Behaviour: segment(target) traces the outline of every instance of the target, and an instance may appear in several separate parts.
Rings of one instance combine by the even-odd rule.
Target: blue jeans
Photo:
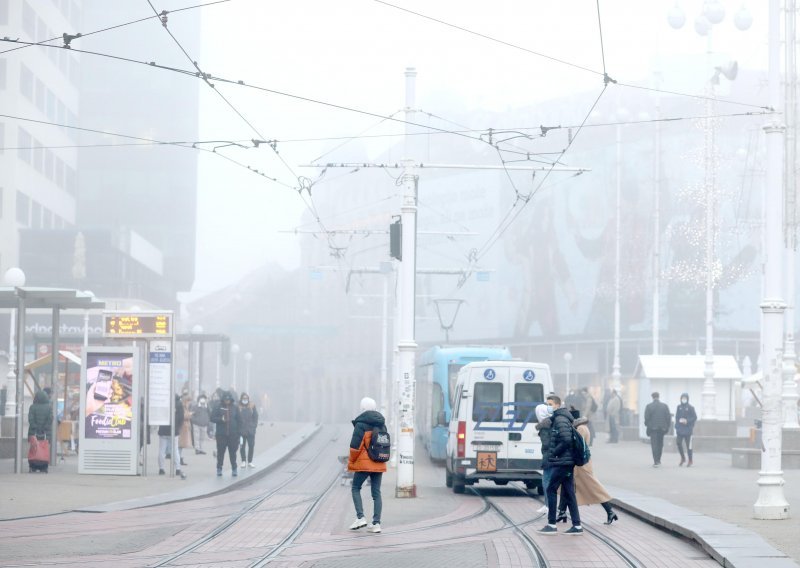
[[[382,501],[380,489],[382,476],[382,473],[376,472],[355,472],[353,477],[352,486],[352,495],[357,517],[360,518],[364,517],[363,507],[360,490],[368,477],[370,479],[371,487],[371,495],[374,502],[373,520],[373,524],[379,524],[382,510]]]

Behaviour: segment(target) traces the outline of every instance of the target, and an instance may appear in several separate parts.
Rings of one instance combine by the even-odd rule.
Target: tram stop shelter
[[[647,404],[651,402],[651,392],[660,392],[660,400],[668,405],[672,414],[679,403],[681,393],[689,393],[690,400],[697,410],[699,418],[702,402],[702,394],[704,381],[705,355],[640,355],[635,373],[635,380],[638,384],[638,408],[640,417],[639,430],[640,439],[646,437],[644,423],[644,410]],[[735,421],[735,409],[737,388],[743,378],[735,357],[728,355],[717,355],[713,357],[714,365],[715,407],[717,421]]]
[[[75,289],[35,287],[0,287],[0,308],[16,310],[16,336],[15,402],[15,473],[22,473],[23,423],[24,410],[25,338],[26,313],[29,309],[48,310],[52,311],[52,324],[51,353],[58,353],[59,341],[60,312],[67,309],[96,310],[105,308],[105,302],[97,299],[91,294]],[[53,357],[51,361],[52,369],[50,387],[56,392],[56,382],[58,374],[58,357]],[[56,462],[56,422],[54,419],[51,434],[51,464]],[[57,396],[52,396],[51,401],[53,408],[53,416],[57,416]]]

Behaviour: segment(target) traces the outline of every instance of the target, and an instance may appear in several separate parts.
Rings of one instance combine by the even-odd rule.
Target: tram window
[[[544,403],[544,398],[543,385],[534,383],[516,383],[514,391],[514,403],[520,403],[516,408],[516,422],[536,422],[534,407],[535,404]]]
[[[459,372],[464,365],[464,364],[452,364],[448,364],[448,395],[452,401]]]
[[[431,406],[431,424],[434,428],[439,425],[439,412],[444,410],[444,396],[442,388],[438,383],[433,383]]]
[[[491,383],[477,382],[474,387],[472,421],[479,421],[496,422],[501,420],[503,409],[503,383]]]

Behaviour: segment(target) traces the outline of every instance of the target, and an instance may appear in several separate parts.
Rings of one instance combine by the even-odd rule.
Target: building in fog
[[[0,105],[4,114],[14,118],[0,118],[0,272],[20,264],[20,230],[61,231],[74,227],[77,214],[78,182],[78,153],[74,146],[78,141],[74,131],[47,123],[75,125],[78,121],[80,72],[80,60],[77,54],[63,49],[28,47],[0,55]],[[54,37],[79,25],[81,15],[79,6],[75,1],[41,2],[1,0],[0,5],[0,37],[18,38],[23,41],[36,42]],[[14,49],[14,45],[5,43],[2,50]]]
[[[199,81],[102,57],[77,57],[71,50],[33,46],[0,58],[0,100],[7,114],[52,123],[43,124],[14,120],[0,122],[0,133],[6,145],[20,148],[2,153],[2,214],[0,218],[0,269],[18,265],[26,272],[29,285],[85,288],[104,298],[130,299],[134,303],[175,309],[179,292],[190,290],[194,279],[196,212],[197,150],[163,145],[123,146],[124,138],[54,126],[62,123],[152,140],[197,140]],[[0,34],[35,42],[78,31],[87,32],[139,19],[144,15],[141,5],[86,0],[82,2],[0,2]],[[180,52],[155,18],[99,34],[77,40],[83,48],[106,52],[137,49],[145,36],[149,48],[173,55]],[[199,52],[200,11],[188,11],[175,18],[175,31],[189,52]]]

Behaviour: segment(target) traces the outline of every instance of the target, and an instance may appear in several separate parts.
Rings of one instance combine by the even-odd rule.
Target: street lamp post
[[[13,417],[17,415],[17,403],[16,398],[17,388],[17,376],[16,372],[15,347],[16,334],[15,325],[15,311],[11,308],[10,313],[9,340],[9,353],[7,381],[7,395],[5,412],[5,416]],[[26,279],[25,273],[19,268],[14,267],[8,269],[5,273],[3,279],[4,284],[11,287],[21,287],[25,285]]]
[[[240,351],[240,346],[237,344],[231,344],[230,351],[233,356],[232,367],[232,384],[231,386],[235,391],[237,387],[237,369],[238,355]]]
[[[620,305],[621,277],[620,273],[621,253],[621,197],[622,157],[621,126],[620,121],[628,114],[623,108],[617,108],[617,123],[615,136],[616,154],[616,166],[615,231],[615,252],[614,307],[614,350],[612,372],[612,387],[617,393],[621,392],[620,336]]]
[[[566,390],[565,395],[569,395],[570,391],[570,363],[572,359],[572,354],[569,352],[565,352],[563,356],[566,366]]]
[[[250,393],[250,377],[251,363],[253,356],[251,352],[245,352],[244,356],[245,366],[245,392]]]

